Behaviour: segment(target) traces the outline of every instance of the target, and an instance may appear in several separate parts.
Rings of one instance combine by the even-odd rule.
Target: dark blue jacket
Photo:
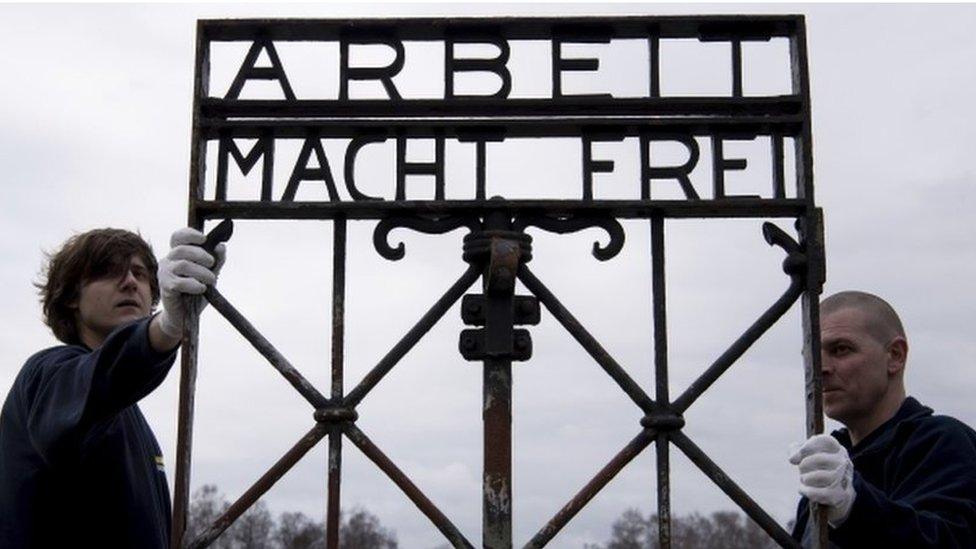
[[[41,351],[28,359],[15,381],[0,413],[0,545],[3,549],[88,547],[138,549],[167,549],[169,544],[170,502],[160,448],[136,403],[160,384],[174,362],[175,352],[157,353],[149,345],[147,319],[117,328],[95,352],[81,346],[60,346]]]
[[[976,548],[976,431],[950,417],[933,415],[931,410],[909,396],[893,417],[853,447],[846,429],[832,433],[850,453],[854,466],[853,485],[856,495],[849,518],[836,529],[831,529],[829,536],[832,543],[841,548],[881,547],[888,548]],[[793,536],[800,541],[808,523],[808,502],[804,497],[799,504]]]

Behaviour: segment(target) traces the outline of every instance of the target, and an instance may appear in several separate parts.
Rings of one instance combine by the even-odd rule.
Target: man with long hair
[[[71,237],[49,259],[42,279],[38,285],[45,322],[62,344],[31,355],[19,373],[0,412],[0,544],[4,549],[79,547],[169,549],[170,499],[159,444],[136,403],[161,384],[174,362],[182,331],[186,296],[200,295],[214,282],[225,255],[223,243],[211,254],[199,245],[205,242],[204,234],[188,228],[173,233],[169,254],[157,264],[151,248],[139,235],[119,229],[97,229]]]

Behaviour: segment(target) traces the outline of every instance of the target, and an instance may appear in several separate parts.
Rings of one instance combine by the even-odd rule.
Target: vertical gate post
[[[808,437],[824,432],[824,416],[823,412],[819,301],[825,279],[825,264],[822,210],[815,208],[805,218],[798,219],[797,226],[803,250],[807,258],[806,286],[801,297],[801,307],[803,338],[803,357],[805,377],[806,422],[806,433]],[[811,504],[810,527],[814,533],[814,548],[819,549],[829,548],[826,514],[826,508],[816,504]]]
[[[464,359],[483,362],[483,443],[484,459],[483,482],[483,547],[487,549],[510,549],[512,545],[512,479],[511,424],[512,362],[529,360],[532,352],[531,336],[527,330],[515,327],[526,324],[537,324],[540,320],[538,299],[533,296],[518,296],[514,293],[516,279],[522,264],[531,259],[531,238],[518,226],[513,226],[512,213],[500,207],[489,210],[484,216],[481,227],[465,237],[464,259],[483,271],[483,294],[466,294],[462,304],[462,318],[465,324],[483,327],[461,331],[459,347]],[[501,206],[505,202],[500,198],[495,198],[490,202]]]
[[[171,535],[171,549],[178,549],[183,546],[188,517],[196,375],[199,319],[200,306],[192,305],[186,308],[181,346],[181,372],[179,390],[177,442]],[[188,226],[202,230],[205,217],[200,215],[197,209],[198,202],[203,200],[207,159],[207,147],[201,127],[202,114],[200,105],[209,93],[210,61],[210,42],[206,40],[202,21],[197,21],[195,51],[193,126],[189,181],[189,197]],[[187,305],[196,304],[196,300],[186,299]]]
[[[337,216],[333,225],[333,280],[332,339],[332,386],[331,397],[334,402],[341,402],[344,391],[344,360],[345,284],[347,231],[345,216]],[[330,429],[327,461],[328,479],[325,540],[327,549],[339,549],[340,498],[342,461],[342,443],[341,428],[334,424]]]
[[[656,386],[655,399],[659,406],[666,408],[670,406],[670,397],[668,377],[668,357],[666,315],[665,254],[664,245],[664,218],[657,216],[651,219],[652,301],[654,358]],[[670,443],[667,432],[658,432],[655,440],[657,463],[658,531],[659,549],[671,549],[670,462],[669,453]]]
[[[485,351],[483,378],[484,463],[483,484],[483,547],[487,549],[507,549],[512,547],[511,429],[511,357],[514,325],[513,310],[514,283],[520,257],[518,243],[501,237],[492,237],[490,241],[490,255],[484,276],[484,284],[486,300]],[[503,212],[494,212],[486,216],[484,224],[486,231],[510,231],[510,218]]]

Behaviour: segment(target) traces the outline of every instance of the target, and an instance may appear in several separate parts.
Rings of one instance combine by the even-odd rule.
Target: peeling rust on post
[[[484,268],[484,288],[486,307],[484,328],[486,353],[483,368],[484,473],[483,478],[483,548],[488,549],[512,549],[512,486],[511,423],[512,365],[514,318],[514,291],[516,276],[521,264],[522,236],[517,234],[509,235],[505,232],[511,231],[511,219],[505,211],[496,211],[487,215],[484,221],[484,232],[490,238],[487,253],[477,253],[468,260],[480,260]],[[466,251],[473,249],[467,245],[478,238],[474,232],[466,244]]]
[[[483,546],[487,549],[506,549],[512,547],[512,526],[511,443],[511,360],[486,359],[484,367],[484,397],[483,410],[484,432],[483,442],[484,447],[483,508],[484,513],[483,528]]]

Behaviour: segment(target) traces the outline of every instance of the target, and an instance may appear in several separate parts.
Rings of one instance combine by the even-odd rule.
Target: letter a
[[[333,176],[319,136],[309,136],[305,142],[297,160],[285,191],[282,197],[281,202],[291,202],[295,200],[298,188],[302,181],[311,180],[325,181],[330,201],[340,201]],[[313,152],[316,156],[319,168],[309,168],[308,163]]]
[[[286,100],[292,101],[296,99],[277,53],[271,41],[266,39],[258,39],[253,43],[224,99],[238,99],[245,83],[249,80],[276,80],[281,87]],[[255,64],[262,50],[266,51],[271,64],[271,67],[256,67]]]

